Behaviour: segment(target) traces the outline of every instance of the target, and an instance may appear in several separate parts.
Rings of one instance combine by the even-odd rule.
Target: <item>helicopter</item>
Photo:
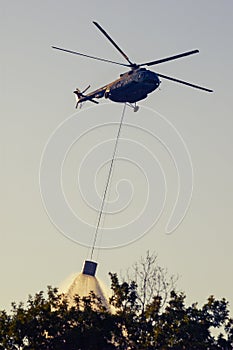
[[[95,100],[105,97],[105,98],[118,103],[125,103],[132,107],[135,112],[139,109],[137,102],[146,98],[148,95],[159,87],[161,82],[159,78],[165,79],[208,92],[213,92],[213,90],[190,83],[179,79],[148,70],[143,66],[154,66],[165,62],[174,60],[194,54],[199,53],[198,49],[193,50],[156,60],[139,64],[133,63],[125,53],[103,28],[97,22],[93,21],[93,23],[111,43],[125,59],[127,63],[121,63],[98,57],[92,56],[78,52],[54,46],[51,48],[58,50],[77,55],[105,62],[127,67],[130,69],[128,72],[121,74],[119,78],[114,81],[103,86],[87,94],[84,93],[90,88],[90,85],[81,92],[78,88],[73,92],[76,96],[76,109],[79,105],[81,107],[83,102],[88,101],[98,104],[99,102]]]

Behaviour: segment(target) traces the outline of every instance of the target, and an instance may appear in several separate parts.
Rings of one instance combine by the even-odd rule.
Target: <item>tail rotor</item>
[[[81,105],[81,103],[86,101],[90,101],[96,104],[98,104],[98,102],[93,99],[93,97],[86,95],[83,94],[90,88],[90,85],[89,85],[82,91],[80,91],[77,87],[76,90],[75,89],[74,93],[76,97],[76,102],[77,100],[75,108],[77,108],[80,103],[80,107]]]
[[[79,91],[81,90],[77,88],[76,89],[74,92],[76,99],[77,103],[76,101],[76,105],[75,108],[77,108],[79,103],[81,102],[80,99],[82,99],[84,96],[85,98],[84,94],[90,87],[90,85],[88,85],[83,91]]]

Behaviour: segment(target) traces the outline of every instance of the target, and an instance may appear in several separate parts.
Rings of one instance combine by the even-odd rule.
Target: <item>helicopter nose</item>
[[[159,86],[161,82],[159,78],[158,77],[157,75],[155,81],[156,86]]]
[[[154,72],[151,71],[147,72],[146,81],[146,83],[151,84],[157,86],[161,83],[160,82],[158,75]]]
[[[148,78],[146,82],[149,84],[156,85],[154,86],[158,86],[160,85],[160,81],[157,75],[155,73],[155,76],[151,77]]]

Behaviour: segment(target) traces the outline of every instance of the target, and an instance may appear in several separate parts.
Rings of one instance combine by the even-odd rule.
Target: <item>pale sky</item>
[[[204,2],[187,0],[134,2],[130,1],[119,2],[47,1],[1,1],[1,95],[3,99],[1,106],[1,226],[0,230],[1,248],[0,260],[1,282],[0,309],[9,308],[11,302],[25,300],[28,294],[47,289],[47,285],[57,286],[72,273],[80,271],[84,260],[89,256],[90,249],[74,242],[62,235],[48,217],[41,199],[39,181],[39,170],[43,150],[48,140],[60,124],[68,120],[76,112],[73,91],[76,87],[83,89],[89,84],[94,89],[116,79],[126,68],[83,58],[52,50],[51,45],[62,47],[124,63],[123,59],[91,22],[97,20],[116,41],[132,60],[140,63],[199,48],[200,54],[163,64],[150,69],[213,89],[214,93],[210,94],[163,80],[160,89],[139,103],[142,107],[137,114],[128,111],[126,117],[127,124],[138,123],[146,129],[156,130],[156,123],[152,125],[147,107],[159,113],[170,122],[182,137],[190,154],[194,177],[192,200],[188,211],[179,227],[169,236],[165,231],[177,190],[177,179],[174,166],[160,143],[153,144],[153,140],[136,130],[124,129],[125,137],[143,143],[163,164],[167,182],[167,201],[162,215],[148,233],[134,242],[123,247],[96,251],[95,257],[99,262],[97,274],[108,285],[108,271],[122,273],[149,250],[158,253],[158,262],[171,273],[180,275],[177,287],[186,293],[188,302],[198,301],[201,305],[211,293],[219,298],[224,297],[230,301],[233,310],[233,279],[232,275],[233,257],[232,253],[233,239],[231,222],[233,205],[232,118],[232,82],[233,78],[232,59],[233,54],[232,41],[233,25],[232,20],[233,2],[210,0]],[[64,189],[68,203],[76,211],[82,213],[85,217],[82,234],[87,238],[96,221],[96,215],[88,208],[79,207],[82,199],[77,190],[78,168],[99,139],[103,144],[110,135],[113,139],[117,130],[113,123],[75,143],[67,157],[64,169]],[[119,162],[115,165],[113,184],[118,182],[117,176],[133,176],[135,200],[121,218],[123,225],[126,217],[135,218],[140,212],[142,203],[146,198],[141,171],[129,167],[130,162]],[[100,105],[89,111],[87,103],[75,120],[78,135],[88,120],[93,127],[99,123],[120,119],[122,106],[114,104],[103,107],[100,100]],[[152,217],[159,197],[163,195],[158,174],[153,183],[157,189],[155,202],[149,208]],[[84,169],[82,191],[90,190],[91,171],[87,165]],[[117,215],[106,217],[104,224],[115,229],[120,223]],[[106,169],[95,178],[101,189],[106,179]],[[135,147],[131,155],[142,157]],[[154,167],[151,163],[147,174],[153,174]]]

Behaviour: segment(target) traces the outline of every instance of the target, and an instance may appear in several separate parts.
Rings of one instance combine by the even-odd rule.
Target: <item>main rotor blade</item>
[[[179,83],[195,88],[209,92],[213,92],[214,91],[200,86],[189,83],[185,81],[184,81],[174,78],[164,75],[161,74],[156,72],[156,73],[159,77],[163,78]]]
[[[121,54],[129,63],[130,65],[134,65],[133,64],[129,59],[128,57],[116,43],[107,33],[97,22],[93,21],[93,23],[107,38],[114,46]]]
[[[197,50],[194,50],[186,52],[176,55],[161,59],[145,63],[140,64],[139,66],[145,66],[143,65],[149,66],[158,64],[173,60],[187,56],[194,54],[199,52],[199,50],[195,49]]]
[[[51,47],[54,49],[55,49],[66,52],[73,54],[79,55],[82,56],[93,59],[101,61],[115,64],[127,67],[131,66],[130,65],[116,62],[114,61],[109,60],[97,57],[88,55],[74,51],[69,50],[53,46]]]

